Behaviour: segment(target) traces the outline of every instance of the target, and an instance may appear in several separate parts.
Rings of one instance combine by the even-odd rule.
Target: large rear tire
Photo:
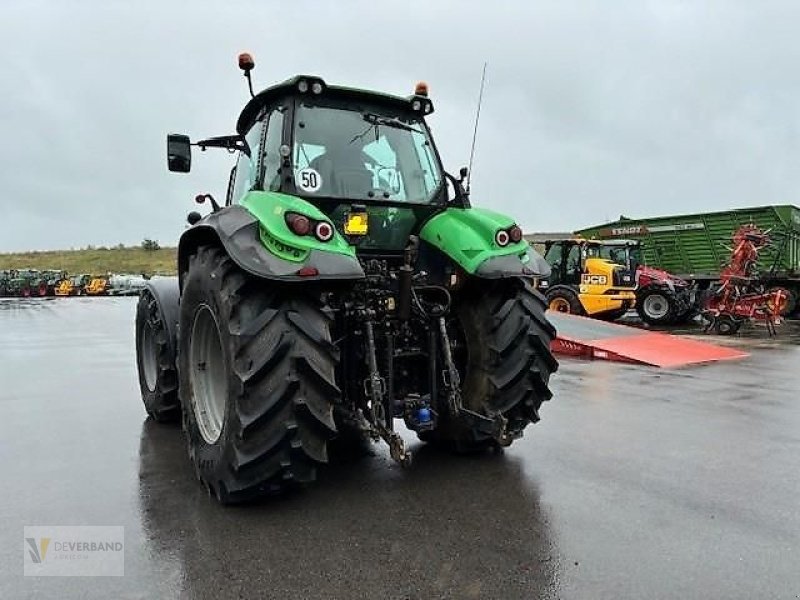
[[[548,386],[549,376],[557,370],[558,365],[549,348],[556,332],[545,316],[545,298],[526,283],[519,280],[498,282],[465,292],[454,308],[457,324],[461,329],[466,350],[462,353],[462,402],[465,408],[492,417],[500,413],[508,420],[507,430],[512,439],[520,436],[527,425],[538,421],[541,403],[553,397]],[[443,442],[460,452],[479,451],[496,444],[494,439],[466,418],[450,418],[444,414],[438,428],[425,434],[422,439]]]
[[[180,407],[178,397],[178,380],[174,355],[171,349],[168,330],[165,318],[156,300],[150,291],[146,290],[141,293],[137,306],[135,331],[136,337],[137,367],[142,398],[147,414],[158,422],[177,422],[180,416]]]
[[[180,312],[180,335],[178,359],[180,394],[189,453],[199,479],[222,503],[236,503],[282,491],[294,484],[314,481],[317,464],[327,462],[327,441],[336,433],[331,409],[339,394],[334,378],[339,355],[330,338],[331,316],[318,296],[306,295],[303,288],[290,289],[245,275],[220,249],[202,246],[190,259],[184,278]]]
[[[636,297],[636,310],[642,320],[646,323],[652,325],[668,325],[677,319],[677,301],[674,292],[659,286],[649,286],[637,291]]]

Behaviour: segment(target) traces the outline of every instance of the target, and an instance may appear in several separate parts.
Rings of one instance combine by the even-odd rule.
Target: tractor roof
[[[414,95],[403,97],[369,90],[339,86],[329,86],[319,76],[305,75],[298,75],[269,87],[256,94],[245,106],[241,113],[237,122],[237,133],[243,135],[248,131],[259,115],[263,107],[275,100],[291,95],[299,94],[298,85],[303,79],[309,82],[319,82],[324,86],[323,97],[346,100],[367,102],[395,107],[401,110],[411,110],[411,105],[414,99],[424,99]],[[425,114],[431,114],[434,110],[431,103],[431,110]],[[312,95],[307,92],[302,95]],[[426,97],[425,101],[430,102]]]

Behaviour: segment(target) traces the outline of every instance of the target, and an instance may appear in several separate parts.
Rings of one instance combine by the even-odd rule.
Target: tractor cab
[[[403,97],[365,90],[329,85],[320,77],[300,75],[268,88],[252,97],[242,111],[237,123],[237,135],[207,139],[193,144],[202,148],[223,146],[238,154],[236,163],[231,172],[225,205],[240,204],[252,212],[272,208],[277,198],[301,199],[319,209],[337,232],[360,253],[403,253],[411,235],[416,235],[428,219],[449,206],[468,207],[467,196],[458,179],[446,175],[425,118],[434,111],[426,83],[418,83],[412,95]],[[308,215],[290,210],[285,212],[289,228],[296,235],[311,234],[324,243],[333,238],[333,229]],[[169,165],[173,171],[188,171],[190,163],[189,138],[172,134],[168,139]],[[453,187],[453,201],[449,200],[448,177]],[[252,191],[269,192],[254,198]]]
[[[603,240],[600,249],[600,257],[622,266],[627,270],[635,273],[640,265],[644,265],[642,254],[641,243],[637,240],[616,239],[612,240]]]
[[[570,285],[596,285],[600,282],[611,287],[633,288],[635,284],[634,277],[626,263],[613,260],[609,251],[601,242],[576,238],[550,239],[544,242],[545,258],[551,268],[551,275],[547,280],[543,280],[543,288],[561,284]],[[616,254],[614,258],[621,258]]]

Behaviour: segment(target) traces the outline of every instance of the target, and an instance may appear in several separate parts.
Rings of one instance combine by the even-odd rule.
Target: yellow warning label
[[[366,235],[368,232],[368,217],[367,213],[357,212],[359,213],[350,213],[348,216],[344,226],[344,231],[346,235]]]

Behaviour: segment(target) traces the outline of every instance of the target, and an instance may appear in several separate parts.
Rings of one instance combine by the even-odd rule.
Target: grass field
[[[140,247],[117,247],[115,248],[96,248],[62,251],[48,251],[0,254],[0,270],[13,269],[64,270],[71,274],[100,274],[113,273],[144,274],[148,275],[159,274],[176,274],[176,248],[163,248],[156,250],[145,250]]]

